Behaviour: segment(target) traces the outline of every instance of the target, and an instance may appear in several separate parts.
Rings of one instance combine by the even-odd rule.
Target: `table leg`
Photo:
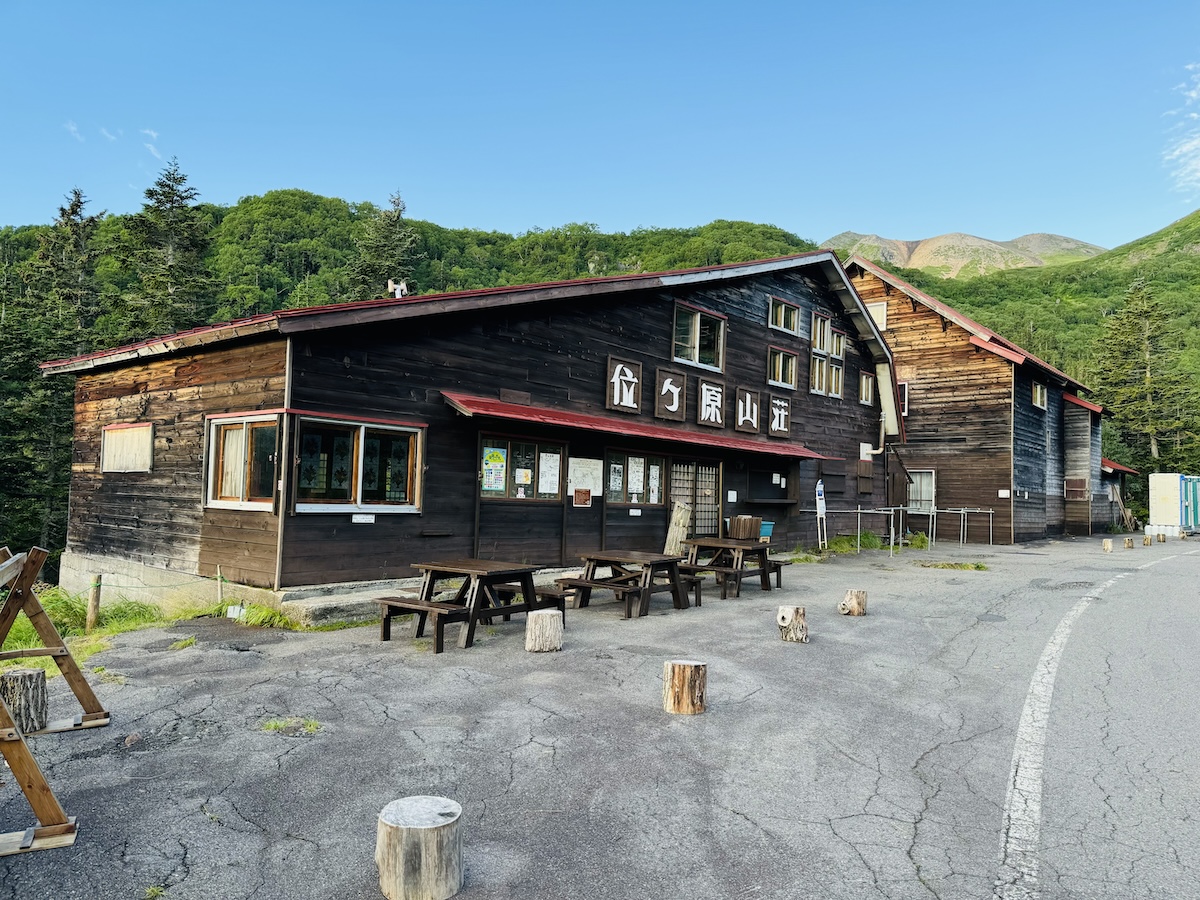
[[[771,589],[769,564],[768,563],[768,553],[766,549],[757,552],[759,560],[761,587],[763,591],[769,592]]]
[[[690,606],[686,591],[680,579],[679,566],[678,561],[667,563],[667,574],[672,587],[673,603],[675,609],[686,609]]]
[[[426,570],[423,574],[420,590],[419,599],[422,603],[430,603],[433,598],[436,579],[434,570]],[[413,620],[411,630],[411,636],[416,639],[423,635],[427,614],[423,611],[413,612]]]
[[[480,576],[471,576],[466,596],[466,605],[468,612],[466,620],[461,626],[458,646],[464,649],[472,646],[477,623],[485,593],[482,588]]]

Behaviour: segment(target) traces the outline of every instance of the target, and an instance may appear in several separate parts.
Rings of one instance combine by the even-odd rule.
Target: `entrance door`
[[[719,536],[720,512],[719,486],[720,482],[720,465],[713,463],[687,462],[676,461],[672,463],[671,478],[671,499],[689,503],[693,510],[691,536]]]

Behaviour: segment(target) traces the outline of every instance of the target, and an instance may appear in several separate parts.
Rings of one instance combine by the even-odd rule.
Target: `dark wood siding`
[[[935,474],[936,507],[993,509],[992,539],[999,544],[1013,540],[1013,500],[999,495],[1013,488],[1013,364],[969,343],[969,333],[870,273],[861,273],[856,269],[851,272],[853,283],[866,303],[887,302],[887,327],[883,334],[893,352],[897,381],[908,383],[909,413],[905,419],[906,443],[895,448],[909,470],[932,470]],[[938,540],[959,540],[960,516],[942,515],[938,521]],[[971,541],[988,541],[988,516],[968,516],[968,536]],[[924,530],[920,515],[908,523],[913,530]]]
[[[575,457],[600,458],[609,447],[667,457],[714,457],[713,449],[515,422],[462,417],[445,403],[442,389],[493,398],[502,390],[527,393],[530,405],[614,418],[623,413],[605,411],[607,359],[614,356],[642,365],[641,413],[629,420],[669,427],[681,433],[715,433],[697,422],[699,377],[713,378],[726,386],[726,416],[732,416],[736,387],[758,391],[764,409],[770,395],[791,397],[791,435],[818,453],[856,459],[860,443],[878,442],[878,404],[862,406],[857,397],[860,367],[874,365],[856,337],[847,339],[844,398],[814,396],[807,391],[808,320],[814,308],[832,316],[835,327],[852,334],[836,300],[820,285],[791,273],[708,288],[599,296],[576,301],[570,306],[546,304],[441,314],[388,324],[313,333],[295,337],[292,407],[323,413],[418,421],[428,424],[422,509],[420,515],[378,515],[373,525],[350,525],[349,514],[298,513],[288,517],[282,542],[285,585],[411,575],[408,564],[423,557],[470,554],[527,559],[542,565],[574,564],[579,553],[596,546],[652,549],[664,545],[669,508],[645,506],[640,516],[631,516],[627,507],[596,502],[591,510],[578,510],[564,503],[477,500],[480,433],[561,441]],[[748,493],[749,468],[785,471],[796,501],[807,494],[795,460],[768,455],[716,453],[727,475],[738,472],[747,485],[722,515],[747,513],[774,520],[780,541],[799,540],[809,526],[791,505],[756,507]],[[724,373],[715,373],[672,360],[673,313],[677,299],[727,318]],[[654,372],[660,366],[687,373],[687,421],[673,424],[653,418]],[[767,385],[767,345],[784,346],[798,355],[800,385],[793,391]],[[790,335],[767,327],[770,295],[785,297],[801,307],[802,335]],[[869,503],[881,503],[885,481],[881,465],[871,478],[873,493],[854,496]],[[721,434],[747,438],[728,422]],[[770,447],[763,418],[760,441]]]
[[[119,556],[142,564],[194,574],[215,574],[215,564],[226,558],[244,583],[268,586],[274,577],[276,518],[269,511],[206,516],[203,509],[205,414],[282,407],[284,399],[285,341],[278,340],[249,346],[231,347],[79,375],[76,386],[76,413],[68,546],[77,552]],[[104,425],[148,422],[154,425],[153,471],[145,473],[100,473],[100,450]],[[229,544],[231,532],[254,536],[247,541],[257,549],[246,552]],[[223,548],[219,553],[207,554],[210,535]]]

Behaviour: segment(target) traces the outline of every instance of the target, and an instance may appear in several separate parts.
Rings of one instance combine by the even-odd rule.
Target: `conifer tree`
[[[405,205],[398,193],[391,196],[391,208],[380,211],[366,222],[357,243],[358,256],[350,263],[349,273],[354,299],[363,300],[386,296],[388,280],[398,283],[412,276],[415,257],[413,247],[417,240],[417,233],[404,219]]]

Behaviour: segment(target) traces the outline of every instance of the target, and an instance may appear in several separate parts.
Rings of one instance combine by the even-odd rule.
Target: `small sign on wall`
[[[573,491],[573,506],[578,507],[587,508],[592,506],[592,491],[587,488],[578,488]]]
[[[352,515],[351,520],[353,524],[374,524],[376,520],[375,514],[356,513]]]

